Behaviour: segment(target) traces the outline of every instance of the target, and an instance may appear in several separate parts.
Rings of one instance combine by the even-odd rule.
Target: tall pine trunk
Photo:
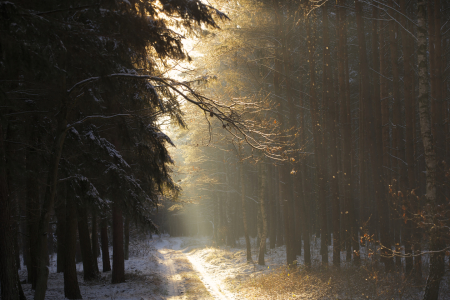
[[[108,232],[107,223],[106,219],[102,219],[101,224],[101,238],[102,258],[103,270],[101,271],[106,272],[111,271],[109,249]]]
[[[322,7],[323,39],[324,48],[323,53],[323,102],[327,107],[327,126],[329,133],[330,155],[330,166],[331,172],[329,175],[329,181],[331,192],[333,235],[333,265],[339,268],[340,266],[340,252],[341,248],[340,233],[340,208],[338,174],[338,166],[337,162],[338,156],[337,142],[336,140],[338,132],[337,125],[336,103],[334,97],[334,90],[332,82],[331,61],[330,50],[331,46],[329,38],[328,19],[327,5],[325,3]]]
[[[362,9],[361,2],[357,0],[355,4],[358,41],[360,70],[361,78],[361,92],[360,96],[364,109],[363,115],[366,121],[366,125],[368,126],[367,133],[368,151],[370,155],[371,166],[379,220],[380,232],[380,242],[383,246],[388,247],[391,245],[388,232],[388,217],[386,209],[385,194],[381,176],[382,168],[382,162],[381,157],[376,148],[376,143],[374,123],[373,110],[371,109],[372,103],[370,87],[369,69],[366,45],[364,25],[362,14]],[[383,248],[382,253],[383,259],[387,270],[392,270],[392,260],[387,257],[392,254],[391,253],[388,248]]]
[[[263,159],[260,163],[260,191],[259,196],[261,215],[262,221],[262,225],[261,240],[259,249],[258,264],[261,265],[265,265],[264,255],[266,250],[267,227],[267,220],[265,204],[265,199],[266,177],[266,167]]]
[[[87,208],[80,204],[79,203],[78,207],[78,229],[80,245],[82,256],[83,267],[84,279],[86,281],[92,280],[96,278],[98,274],[96,268],[95,269],[96,260],[93,254],[91,246],[90,236],[88,224]]]
[[[6,162],[5,147],[3,139],[4,136],[1,121],[0,124],[0,272],[1,294],[1,300],[20,300],[20,287],[15,256],[14,233],[14,221],[12,217],[13,208],[9,196],[6,173]]]
[[[124,259],[124,244],[123,242],[124,238],[123,221],[123,217],[121,209],[116,202],[114,203],[112,211],[113,245],[113,256],[112,279],[113,284],[125,282]]]
[[[247,219],[246,202],[245,177],[244,166],[244,165],[241,161],[240,166],[240,171],[241,191],[241,195],[242,213],[244,232],[245,239],[246,243],[246,252],[247,262],[253,262],[251,254],[251,247],[248,229]]]
[[[444,274],[444,254],[441,247],[443,246],[442,235],[436,216],[437,195],[436,194],[436,171],[437,167],[435,146],[433,142],[432,131],[432,125],[430,110],[430,99],[428,90],[429,78],[428,74],[427,49],[426,12],[428,1],[425,0],[418,3],[417,10],[418,30],[417,28],[418,51],[418,60],[419,90],[418,94],[419,106],[420,128],[424,149],[426,169],[426,193],[427,211],[429,223],[433,224],[430,230],[430,251],[432,251],[430,261],[430,270],[425,289],[424,300],[434,300],[438,299],[440,282]]]
[[[315,32],[313,22],[309,20],[307,27],[308,55],[309,63],[310,85],[310,109],[314,140],[314,155],[316,167],[316,174],[319,208],[321,217],[320,224],[321,246],[320,253],[322,257],[322,264],[328,265],[328,255],[327,242],[328,236],[327,217],[325,193],[326,187],[324,167],[323,168],[322,159],[324,158],[323,151],[322,125],[320,124],[318,102],[316,91],[315,70],[315,60],[314,56],[315,50]]]
[[[76,204],[74,199],[69,195],[66,199],[66,213],[65,240],[64,271],[64,293],[66,298],[71,299],[82,299],[80,291],[78,282],[75,258],[76,254],[76,250],[77,236],[76,238],[77,225]]]

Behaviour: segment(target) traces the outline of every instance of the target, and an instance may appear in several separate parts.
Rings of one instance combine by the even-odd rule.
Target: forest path
[[[191,251],[192,247],[188,247],[184,249],[181,248],[183,242],[181,238],[175,238],[162,237],[160,241],[155,244],[160,261],[160,267],[162,272],[168,280],[168,295],[167,299],[213,299],[220,300],[235,299],[234,295],[227,292],[216,274],[214,274],[214,269],[208,269],[203,266],[204,262]],[[187,271],[195,273],[205,290],[203,293],[197,289],[186,288],[186,278],[180,274]]]
[[[183,283],[183,278],[178,274],[176,266],[175,261],[182,253],[178,250],[181,244],[181,240],[176,240],[164,238],[159,241],[155,246],[158,252],[157,256],[159,260],[160,266],[161,271],[168,280],[167,291],[167,299],[180,299],[178,300],[186,299],[185,292],[185,287]]]

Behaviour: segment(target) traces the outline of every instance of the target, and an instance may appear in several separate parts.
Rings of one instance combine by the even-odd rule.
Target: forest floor
[[[78,276],[83,299],[146,300],[155,299],[159,300],[206,299],[316,299],[421,299],[425,280],[417,282],[400,273],[385,274],[375,262],[375,258],[362,255],[362,267],[354,267],[344,262],[339,270],[331,267],[321,269],[319,254],[320,238],[312,241],[312,253],[313,267],[307,270],[303,266],[303,256],[298,256],[299,266],[296,270],[290,270],[285,267],[285,246],[267,250],[265,267],[246,262],[245,242],[241,240],[235,248],[225,247],[211,247],[211,241],[207,238],[187,238],[161,236],[130,245],[130,259],[125,262],[126,272],[126,283],[111,284],[111,272],[102,273],[96,281],[83,282],[82,263],[77,264]],[[63,273],[56,273],[56,257],[52,257],[50,265],[50,273],[46,300],[64,299]],[[441,284],[440,299],[450,299],[450,278],[448,270]],[[29,284],[22,284],[28,300],[33,298],[33,292]],[[256,262],[258,250],[253,239],[252,244],[252,257]],[[26,269],[20,271],[22,281],[26,278]],[[345,252],[341,252],[341,258],[345,260]],[[99,270],[103,269],[99,258]]]

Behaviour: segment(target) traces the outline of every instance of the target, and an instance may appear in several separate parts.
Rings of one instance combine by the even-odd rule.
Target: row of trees
[[[192,103],[199,108],[215,114],[230,124],[236,124],[227,107],[218,107],[217,103],[200,95],[186,82],[179,82],[164,75],[169,65],[189,58],[182,45],[182,35],[174,31],[176,25],[181,33],[189,35],[201,26],[218,27],[214,19],[227,18],[222,13],[199,1],[114,1],[98,2],[78,0],[62,1],[0,1],[0,190],[0,266],[1,300],[24,299],[18,275],[21,254],[27,267],[28,279],[35,291],[34,300],[44,300],[47,287],[48,237],[55,223],[58,249],[58,272],[64,272],[65,296],[70,299],[81,299],[75,264],[77,230],[82,254],[85,280],[97,278],[98,232],[100,227],[104,272],[109,269],[107,229],[112,226],[113,248],[112,283],[124,282],[124,233],[131,220],[149,230],[157,230],[151,219],[161,197],[176,198],[179,189],[172,179],[170,166],[173,162],[166,148],[173,142],[161,131],[162,119],[185,126],[179,101]]]
[[[234,136],[223,137],[212,136],[217,146],[204,148],[204,155],[186,154],[184,160],[186,166],[182,180],[183,189],[195,186],[186,197],[202,204],[200,215],[208,216],[203,228],[212,222],[216,239],[234,245],[236,237],[245,234],[248,248],[248,232],[258,233],[261,241],[260,264],[267,235],[272,248],[283,240],[286,245],[287,265],[293,265],[303,246],[305,264],[311,265],[310,240],[312,234],[321,237],[321,262],[328,264],[328,245],[332,245],[332,264],[340,267],[340,250],[347,250],[347,259],[358,265],[360,261],[359,248],[369,242],[377,242],[372,251],[379,254],[387,272],[399,270],[422,279],[422,255],[431,252],[430,268],[424,299],[437,299],[440,282],[445,270],[444,258],[448,243],[448,156],[449,152],[448,93],[448,4],[444,1],[323,1],[319,3],[306,1],[273,1],[257,2],[227,2],[222,9],[230,14],[234,23],[223,32],[212,35],[209,45],[214,45],[214,55],[205,57],[204,71],[218,74],[218,80],[205,89],[212,94],[258,106],[259,110],[247,115],[259,129],[271,137],[273,143],[265,147],[265,158],[246,147]],[[186,141],[196,147],[205,130],[201,129]],[[188,226],[177,232],[187,234],[197,231]]]

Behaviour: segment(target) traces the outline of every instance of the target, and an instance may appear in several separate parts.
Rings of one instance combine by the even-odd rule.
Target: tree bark
[[[310,109],[314,140],[314,148],[315,152],[314,155],[316,167],[316,175],[318,186],[318,196],[319,208],[321,216],[320,232],[321,236],[321,246],[320,253],[322,257],[322,264],[328,265],[328,254],[327,243],[328,235],[327,218],[325,194],[326,186],[325,177],[322,162],[323,155],[322,154],[323,143],[322,134],[322,127],[319,118],[318,102],[316,94],[315,71],[315,60],[314,56],[315,50],[315,31],[313,28],[313,22],[309,21],[307,28],[307,39],[308,43],[310,84]]]
[[[18,276],[15,256],[14,235],[14,222],[12,216],[12,204],[9,197],[6,174],[6,162],[5,147],[3,139],[4,136],[1,121],[0,124],[0,272],[1,294],[1,299],[6,300],[20,300],[20,284]]]
[[[58,175],[58,168],[63,146],[67,131],[67,117],[68,109],[65,100],[61,110],[59,113],[58,125],[52,149],[52,154],[50,158],[46,189],[41,209],[37,232],[36,252],[37,262],[37,273],[36,288],[34,300],[44,300],[47,287],[48,273],[48,269],[46,265],[47,245],[47,235],[46,233],[50,217],[50,213],[53,209],[54,205]],[[65,83],[61,86],[65,87]]]
[[[259,196],[262,224],[261,241],[259,249],[258,264],[261,265],[265,265],[264,255],[265,253],[266,248],[267,228],[267,221],[265,205],[265,199],[266,177],[266,168],[264,160],[263,159],[260,163],[260,194]]]
[[[130,230],[129,225],[130,224],[128,215],[127,217],[126,215],[124,222],[124,259],[127,260],[129,259],[129,234]]]
[[[76,252],[76,247],[77,239],[76,235],[77,227],[77,223],[76,206],[75,199],[69,196],[66,200],[66,221],[65,244],[64,267],[64,293],[66,298],[71,299],[82,299],[80,291],[78,282],[75,258]]]
[[[96,272],[95,263],[95,259],[93,255],[91,246],[89,229],[88,225],[87,208],[80,204],[77,206],[78,216],[78,229],[80,245],[82,256],[83,268],[84,280],[86,281],[93,280],[97,277],[98,273]]]
[[[247,217],[246,206],[246,198],[245,183],[245,179],[244,166],[242,162],[240,164],[240,173],[241,189],[242,213],[244,229],[244,232],[246,244],[246,248],[247,262],[253,262],[251,254],[251,246],[248,231]]]
[[[443,244],[440,227],[437,221],[436,214],[437,197],[436,192],[436,170],[437,166],[435,146],[433,142],[431,120],[431,116],[429,108],[431,102],[428,91],[429,78],[428,73],[427,50],[426,12],[428,1],[425,0],[418,3],[417,10],[418,30],[417,28],[418,51],[419,92],[418,93],[420,122],[420,128],[424,149],[426,169],[426,192],[427,212],[429,221],[432,225],[429,235],[430,237],[430,251],[432,251],[430,261],[430,270],[425,289],[424,300],[433,300],[438,299],[440,282],[444,274],[444,261]]]
[[[107,224],[106,219],[103,219],[101,223],[101,240],[102,256],[103,272],[111,271],[110,259],[109,252],[109,248],[108,235]]]
[[[337,143],[336,138],[338,133],[337,124],[336,104],[334,100],[334,92],[331,68],[331,63],[330,50],[331,46],[329,38],[328,19],[327,5],[325,3],[322,7],[323,40],[324,49],[323,54],[323,102],[327,107],[327,126],[329,133],[330,155],[330,165],[331,173],[329,174],[329,178],[331,193],[332,212],[333,236],[333,265],[338,268],[340,268],[340,252],[341,248],[340,233],[340,206],[339,193],[338,170],[338,166],[337,162],[338,154]]]
[[[376,147],[376,143],[373,112],[371,109],[364,109],[364,117],[368,126],[368,148],[370,156],[371,166],[377,205],[377,209],[379,218],[380,232],[380,239],[381,245],[387,247],[391,245],[389,238],[387,223],[388,218],[386,210],[385,194],[381,177],[382,167],[380,153],[377,152]],[[369,108],[372,104],[370,85],[369,70],[366,46],[364,24],[362,17],[362,10],[361,3],[359,0],[355,2],[358,41],[361,81],[361,101]],[[391,253],[388,248],[383,248],[382,253],[387,271],[392,269],[392,259],[386,259]]]
[[[125,282],[124,259],[124,245],[123,241],[124,237],[123,224],[123,217],[122,212],[120,208],[116,202],[113,206],[112,215],[113,226],[112,224],[113,232],[113,256],[112,279],[113,284]]]
[[[414,134],[413,134],[415,115],[415,100],[412,87],[413,86],[412,51],[413,47],[411,38],[408,33],[402,33],[402,42],[404,61],[404,86],[405,108],[406,131],[405,132],[405,151],[408,179],[408,184],[406,188],[406,203],[413,203],[417,201],[414,196],[413,191],[416,187],[415,172],[414,149]],[[412,255],[412,239],[411,232],[413,224],[411,211],[416,212],[415,205],[410,206],[405,203],[405,233],[403,237],[404,241],[406,255]],[[406,0],[400,0],[401,15],[401,23],[404,28],[408,29],[408,22],[406,18]],[[412,256],[406,256],[405,261],[405,270],[408,275],[413,270],[413,260]]]
[[[57,240],[57,273],[64,272],[64,264],[65,258],[64,258],[66,250],[65,248],[66,244],[65,238],[66,226],[66,216],[65,199],[61,195],[57,198],[60,198],[55,208],[57,220],[57,226],[56,230]],[[67,197],[67,192],[64,190],[60,191],[60,193],[64,192],[64,197]]]

